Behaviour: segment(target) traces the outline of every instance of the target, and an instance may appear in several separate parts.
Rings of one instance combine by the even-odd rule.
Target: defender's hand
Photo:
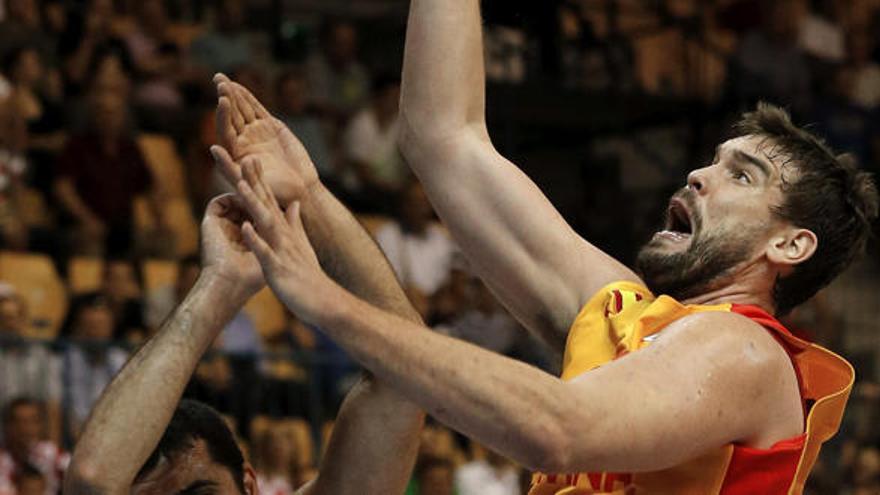
[[[246,245],[256,254],[268,284],[289,309],[302,319],[310,323],[316,323],[322,311],[333,298],[335,291],[341,290],[321,269],[316,255],[307,237],[300,216],[299,202],[294,202],[287,210],[286,214],[281,211],[266,182],[259,161],[249,160],[243,164],[243,179],[237,183],[238,192],[247,211],[253,222],[245,221],[241,230]]]
[[[284,205],[303,198],[311,186],[318,182],[318,174],[307,152],[302,144],[283,122],[273,117],[253,95],[250,91],[219,73],[214,79],[219,97],[216,118],[217,139],[221,146],[213,146],[211,150],[222,174],[233,187],[242,178],[241,165],[244,159],[258,159],[263,167],[266,182],[274,196]]]
[[[204,273],[216,275],[232,283],[244,301],[260,290],[264,284],[263,276],[257,259],[244,242],[241,232],[241,227],[248,217],[238,198],[233,194],[225,194],[215,198],[208,204],[201,227],[202,247],[202,268]]]

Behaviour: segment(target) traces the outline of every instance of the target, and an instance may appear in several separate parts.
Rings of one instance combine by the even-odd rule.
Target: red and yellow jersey
[[[807,409],[805,432],[799,436],[781,441],[767,449],[757,449],[735,444],[726,445],[683,464],[658,472],[626,473],[535,474],[529,495],[646,494],[705,495],[800,494],[822,444],[836,433],[854,380],[854,370],[845,360],[825,349],[792,336],[776,319],[757,307],[732,304],[706,306],[682,304],[668,296],[655,297],[643,286],[630,282],[617,282],[602,289],[585,306],[572,325],[565,350],[562,379],[569,380],[631,352],[636,351],[650,344],[652,337],[674,321],[697,312],[726,311],[742,314],[762,325],[779,340],[791,358],[798,376],[801,395]]]

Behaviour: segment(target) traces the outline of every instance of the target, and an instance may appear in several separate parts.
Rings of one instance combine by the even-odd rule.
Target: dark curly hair
[[[786,110],[761,102],[755,111],[744,114],[735,127],[739,135],[751,135],[767,138],[784,167],[793,167],[795,173],[785,176],[792,178],[782,183],[783,203],[774,207],[773,212],[776,216],[796,226],[808,229],[817,236],[818,246],[813,256],[795,267],[790,275],[777,278],[773,293],[777,315],[784,315],[826,286],[848,266],[864,249],[878,214],[878,194],[876,186],[870,174],[860,169],[852,155],[836,155],[823,140],[794,124]]]

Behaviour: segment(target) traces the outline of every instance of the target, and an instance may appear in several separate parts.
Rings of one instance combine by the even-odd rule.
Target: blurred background
[[[208,199],[225,189],[206,150],[214,141],[212,73],[223,71],[246,86],[305,143],[325,183],[352,208],[381,245],[415,304],[433,328],[556,373],[559,360],[528,336],[473,276],[396,150],[399,81],[408,2],[401,0],[0,0],[0,406],[3,410],[0,457],[0,495],[57,493],[67,456],[94,401],[128,357],[155,330],[198,277],[198,222]],[[485,0],[484,9],[489,124],[496,146],[534,179],[579,233],[626,263],[661,222],[660,213],[671,192],[683,185],[687,171],[705,165],[739,114],[764,99],[784,106],[839,150],[854,153],[869,171],[880,168],[880,0],[542,0]],[[317,329],[302,325],[268,292],[262,292],[230,324],[199,367],[186,393],[223,411],[248,448],[267,494],[286,495],[312,477],[341,399],[359,374],[358,367]],[[880,251],[875,240],[866,256],[828,288],[785,320],[792,329],[850,358],[859,376],[840,435],[827,445],[811,479],[808,494],[880,493],[880,368]],[[523,494],[529,473],[471,441],[429,422],[410,494]]]

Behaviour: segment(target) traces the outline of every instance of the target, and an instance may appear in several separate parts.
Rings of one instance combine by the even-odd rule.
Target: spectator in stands
[[[521,330],[516,321],[507,313],[482,281],[473,276],[471,280],[471,288],[468,307],[454,319],[451,325],[451,335],[501,354],[510,354],[520,338],[525,336],[525,332]]]
[[[850,100],[857,105],[867,110],[875,110],[880,104],[880,64],[871,59],[871,55],[874,49],[874,40],[866,31],[856,31],[850,33],[848,38],[850,62],[854,78],[853,85],[850,95]]]
[[[111,258],[104,263],[102,279],[101,293],[107,300],[114,317],[115,325],[113,337],[114,341],[123,341],[135,344],[140,343],[148,337],[143,319],[144,310],[141,300],[141,285],[139,272],[131,260],[123,258]]]
[[[487,449],[485,459],[476,459],[458,468],[455,474],[455,485],[458,495],[516,495],[520,493],[519,478],[518,470],[507,459]]]
[[[276,81],[276,94],[277,116],[300,140],[312,159],[323,181],[336,180],[336,172],[327,142],[324,131],[319,120],[308,112],[309,96],[308,78],[302,70],[296,69],[291,69],[282,73]]]
[[[26,466],[36,469],[44,477],[46,486],[43,495],[56,495],[61,487],[60,483],[69,462],[69,454],[65,452],[56,444],[45,439],[45,422],[42,403],[33,399],[22,397],[13,400],[3,408],[4,447],[0,451],[0,495],[16,495],[14,488],[20,475],[26,471]]]
[[[96,291],[78,298],[72,306],[61,334],[71,339],[64,356],[64,389],[68,431],[76,438],[93,405],[113,377],[124,365],[128,356],[127,352],[111,343],[115,324],[113,314],[108,300]]]
[[[832,0],[809,0],[809,10],[802,17],[799,24],[798,43],[805,53],[827,63],[844,63],[846,56],[846,44],[844,31],[839,21],[842,16],[842,7],[846,4]]]
[[[34,466],[27,464],[17,473],[15,481],[15,487],[18,495],[46,495],[49,487],[47,477]]]
[[[452,495],[456,493],[453,489],[454,485],[453,480],[454,467],[452,463],[448,458],[436,456],[424,456],[419,458],[416,468],[416,472],[417,488],[416,495]]]
[[[61,410],[62,388],[61,363],[59,358],[50,352],[44,343],[26,341],[28,324],[27,309],[24,300],[8,284],[0,284],[0,405],[8,403],[16,397],[29,396],[45,405],[47,433],[50,439],[57,442],[61,440]]]
[[[4,58],[3,71],[13,88],[12,101],[19,115],[25,120],[29,134],[28,145],[30,149],[45,150],[56,152],[63,146],[65,136],[63,110],[60,101],[62,97],[60,84],[51,82],[57,81],[58,73],[45,68],[41,54],[34,45],[26,45],[12,49]]]
[[[252,56],[251,50],[247,34],[244,30],[245,10],[243,0],[220,0],[216,14],[216,25],[194,40],[190,47],[190,56],[194,64],[210,73],[223,72],[230,72],[248,63]]]
[[[387,223],[376,232],[376,239],[395,271],[402,285],[408,292],[426,296],[434,294],[448,279],[456,247],[442,226],[435,219],[433,210],[422,186],[416,181],[412,181],[400,192],[396,220]]]
[[[138,20],[137,29],[128,35],[125,40],[138,77],[138,83],[134,91],[135,106],[139,111],[139,119],[143,127],[162,132],[173,130],[180,121],[178,111],[182,109],[184,100],[178,83],[185,77],[183,60],[184,52],[171,34],[171,25],[163,0],[145,0],[135,4]]]
[[[194,285],[200,273],[200,259],[196,254],[182,259],[178,265],[178,274],[175,286],[164,286],[154,289],[146,295],[145,319],[148,326],[153,329],[158,328]],[[258,333],[251,319],[242,311],[229,323],[220,336],[221,350],[232,353],[249,354],[258,354],[262,352],[262,344]]]
[[[126,254],[131,250],[133,237],[133,197],[148,193],[153,213],[161,229],[166,225],[162,205],[162,193],[155,185],[140,149],[130,133],[126,131],[127,109],[122,95],[115,91],[104,89],[93,93],[91,100],[91,124],[89,132],[70,138],[58,164],[54,191],[76,239],[72,246],[75,253],[93,253],[104,251],[112,255]]]
[[[112,0],[88,0],[81,10],[77,9],[70,12],[67,30],[62,36],[62,41],[59,47],[59,55],[68,87],[68,94],[77,95],[85,92],[88,81],[94,78],[95,69],[97,65],[96,60],[101,58],[101,53],[114,52],[119,58],[124,59],[127,66],[131,67],[126,46],[114,28],[113,19],[115,12]]]
[[[355,27],[351,22],[340,20],[329,20],[322,26],[320,35],[321,49],[308,60],[307,73],[311,79],[310,84],[313,102],[323,113],[336,122],[343,122],[358,109],[366,101],[369,91],[369,75],[358,59],[358,35]]]
[[[253,460],[259,488],[261,494],[272,495],[293,495],[297,489],[309,481],[314,474],[314,468],[304,464],[304,453],[299,451],[301,447],[290,427],[282,422],[273,422],[259,432],[254,444],[254,455]]]
[[[53,54],[53,47],[51,43],[44,35],[41,28],[41,23],[38,5],[36,0],[7,0],[6,5],[6,17],[0,24],[0,58],[5,57],[9,50],[22,45],[29,44],[37,46],[43,57],[50,58]]]
[[[749,32],[745,35],[734,57],[735,89],[741,104],[752,106],[757,101],[763,99],[790,107],[795,114],[803,115],[808,111],[810,103],[811,79],[808,63],[804,53],[795,42],[797,31],[795,8],[791,0],[785,0],[776,2],[761,2],[763,16],[760,28]]]

